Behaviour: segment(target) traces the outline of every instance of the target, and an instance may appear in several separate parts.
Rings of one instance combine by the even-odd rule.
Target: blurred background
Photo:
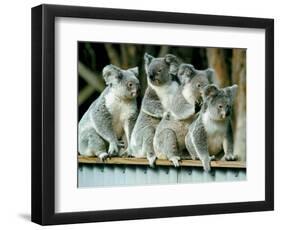
[[[78,83],[79,87],[78,96],[78,100],[79,108],[78,113],[79,121],[90,105],[100,94],[103,90],[105,86],[102,76],[102,69],[109,64],[113,64],[121,68],[125,69],[138,66],[140,73],[139,78],[141,85],[141,94],[137,101],[140,106],[141,99],[147,86],[146,77],[144,70],[144,62],[143,57],[145,52],[155,57],[161,57],[169,53],[176,55],[181,62],[193,64],[196,69],[205,69],[209,67],[213,68],[216,72],[216,84],[220,87],[225,87],[234,84],[238,84],[238,92],[235,100],[233,112],[234,149],[235,154],[238,154],[239,160],[246,161],[246,49],[234,48],[218,48],[171,46],[161,45],[122,44],[108,43],[85,42],[78,42]]]

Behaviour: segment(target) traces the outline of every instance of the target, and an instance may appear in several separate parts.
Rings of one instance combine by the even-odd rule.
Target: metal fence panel
[[[191,183],[196,183],[228,181],[237,181],[246,180],[246,169],[218,168],[213,168],[211,173],[207,173],[200,167],[181,167],[177,168],[164,166],[158,166],[155,168],[150,168],[149,166],[127,165],[114,165],[80,164],[78,171],[78,187],[87,187],[122,186],[164,184]]]

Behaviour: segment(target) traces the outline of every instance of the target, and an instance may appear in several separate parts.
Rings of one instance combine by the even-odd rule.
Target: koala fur
[[[127,143],[129,143],[132,130],[138,114],[137,106],[136,102],[137,92],[139,88],[139,80],[137,79],[138,73],[138,67],[132,68],[127,70],[123,70],[113,65],[107,65],[103,70],[103,77],[107,86],[101,94],[91,105],[82,118],[79,123],[78,148],[80,154],[83,155],[93,156],[93,155],[97,156],[102,160],[109,156],[118,155],[119,153],[119,147],[122,147],[122,142],[120,142],[125,133],[125,139]]]
[[[147,158],[151,167],[153,166],[156,158],[153,146],[153,139],[157,125],[159,124],[164,112],[168,110],[171,105],[173,96],[177,91],[179,87],[179,82],[177,81],[178,61],[176,56],[169,54],[160,58],[155,58],[146,53],[144,56],[145,64],[145,69],[147,76],[148,87],[143,98],[140,112],[133,130],[128,153],[130,155],[139,158]]]
[[[197,119],[193,121],[185,138],[186,146],[193,159],[200,159],[205,171],[210,171],[210,160],[214,159],[216,155],[219,155],[223,150],[224,154],[222,158],[224,160],[236,160],[236,157],[233,152],[233,137],[231,121],[231,112],[234,98],[238,87],[235,85],[221,89],[212,84],[204,88],[203,99],[203,104],[201,110]]]
[[[214,71],[210,69],[204,70],[196,70],[191,64],[181,64],[179,68],[178,75],[181,85],[173,98],[173,102],[168,113],[167,112],[157,127],[153,142],[156,156],[161,159],[168,159],[173,162],[175,167],[179,167],[179,160],[182,158],[187,157],[185,142],[185,136],[188,130],[188,126],[192,123],[195,113],[195,105],[200,102],[204,87],[213,82]]]

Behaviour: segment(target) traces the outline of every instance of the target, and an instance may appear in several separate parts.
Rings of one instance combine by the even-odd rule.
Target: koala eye
[[[201,86],[200,82],[199,84],[198,82],[196,86],[198,87],[196,88],[198,88],[202,87]]]
[[[218,107],[220,109],[224,108],[223,107],[223,105],[219,104]]]
[[[130,82],[127,84],[129,88],[132,88],[133,87],[133,83],[131,82]]]

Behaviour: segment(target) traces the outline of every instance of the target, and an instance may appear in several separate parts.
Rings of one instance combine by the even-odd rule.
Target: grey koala
[[[137,94],[139,87],[139,80],[137,79],[138,73],[138,67],[127,69],[129,70],[123,70],[113,65],[107,65],[103,70],[103,77],[107,86],[101,94],[91,105],[79,122],[78,147],[79,153],[82,155],[93,156],[97,156],[102,160],[103,160],[110,156],[119,155],[119,147],[123,146],[121,139],[125,137],[128,144],[130,140],[131,133],[137,117],[138,111],[136,101]]]
[[[187,157],[185,142],[185,137],[188,130],[188,126],[192,123],[195,113],[195,109],[196,103],[200,103],[202,96],[203,88],[209,84],[213,83],[214,73],[213,69],[201,70],[197,70],[190,64],[181,64],[179,68],[178,75],[181,84],[173,99],[173,102],[169,110],[162,119],[157,128],[156,131],[153,142],[156,156],[160,159],[169,159],[173,163],[175,167],[179,167],[179,160],[183,158]]]
[[[140,112],[133,130],[128,152],[128,156],[133,156],[139,158],[147,158],[151,167],[153,168],[156,158],[153,146],[153,139],[157,125],[158,125],[164,113],[171,105],[173,96],[177,91],[179,87],[179,83],[177,79],[178,61],[176,56],[169,54],[160,58],[155,58],[146,53],[144,56],[145,64],[145,69],[147,76],[148,85],[143,98]]]
[[[210,171],[210,160],[214,159],[217,154],[224,152],[222,159],[225,160],[236,160],[237,158],[233,152],[233,137],[231,119],[231,113],[234,99],[238,86],[236,85],[220,89],[216,85],[212,84],[204,88],[203,99],[203,104],[200,112],[198,116],[189,127],[189,130],[185,138],[185,143],[187,148],[193,159],[200,159],[205,171]]]

